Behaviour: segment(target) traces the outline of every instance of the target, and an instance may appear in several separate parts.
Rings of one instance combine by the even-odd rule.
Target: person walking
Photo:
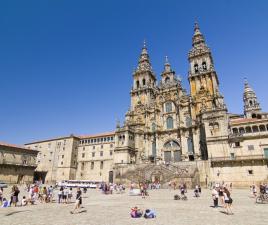
[[[19,196],[20,191],[18,187],[16,186],[14,186],[14,190],[13,194],[12,201],[15,207],[17,206],[17,202],[19,201],[18,195]]]
[[[58,203],[61,203],[62,202],[63,194],[63,187],[61,187],[58,193]]]
[[[140,190],[142,198],[146,199],[145,198],[145,188],[143,183],[140,183]]]
[[[223,188],[221,185],[219,188],[218,194],[219,193],[220,204],[223,206],[225,205],[224,200]]]
[[[68,203],[72,202],[71,201],[72,195],[72,188],[70,188],[68,192],[67,204]]]
[[[81,207],[82,201],[82,192],[78,186],[76,196],[75,208],[69,213],[74,214],[76,211],[77,210]]]
[[[226,210],[226,214],[230,215],[234,214],[233,213],[231,209],[232,203],[233,201],[230,195],[230,194],[229,190],[225,187],[223,189],[224,201],[225,203],[224,207]]]

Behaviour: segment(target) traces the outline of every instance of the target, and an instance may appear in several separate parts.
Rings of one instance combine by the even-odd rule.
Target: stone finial
[[[120,120],[118,118],[116,121],[116,128],[120,128]]]
[[[165,58],[164,71],[162,71],[166,73],[167,72],[171,72],[171,66],[168,59],[168,56],[165,56]]]

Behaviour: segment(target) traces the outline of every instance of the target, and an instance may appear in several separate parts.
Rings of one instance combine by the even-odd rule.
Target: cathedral
[[[137,67],[133,73],[133,82],[130,94],[131,103],[122,125],[118,122],[115,131],[103,134],[83,136],[75,135],[29,143],[24,145],[31,149],[39,150],[38,166],[36,172],[46,182],[53,182],[61,180],[74,179],[127,183],[145,181],[167,183],[171,181],[186,182],[191,186],[196,184],[207,185],[212,182],[230,182],[238,186],[246,186],[256,182],[264,182],[268,180],[268,114],[261,111],[257,96],[245,79],[243,99],[244,103],[244,114],[229,113],[223,96],[220,92],[218,76],[214,66],[212,54],[197,23],[195,23],[191,49],[188,54],[189,69],[188,78],[190,94],[183,87],[181,81],[172,69],[167,57],[161,75],[161,80],[157,81],[157,77],[152,68],[147,48],[145,42],[142,48]]]

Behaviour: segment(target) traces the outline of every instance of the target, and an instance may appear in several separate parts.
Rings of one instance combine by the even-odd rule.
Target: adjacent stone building
[[[37,167],[35,173],[35,180],[41,180],[47,183],[54,183],[61,180],[74,180],[76,177],[77,160],[78,154],[77,156],[79,142],[79,138],[72,135],[68,136],[51,139],[43,140],[25,144],[28,149],[38,150],[39,152],[37,158]]]
[[[243,98],[244,102],[244,114],[240,115],[229,113],[223,96],[220,92],[219,81],[211,51],[208,47],[197,23],[195,23],[192,45],[188,55],[189,66],[188,79],[190,87],[190,94],[186,91],[166,57],[164,68],[159,82],[152,68],[147,48],[145,44],[142,48],[137,67],[133,74],[133,84],[130,94],[131,102],[130,107],[126,114],[123,126],[118,123],[114,132],[88,136],[72,136],[26,144],[26,146],[39,151],[37,172],[47,174],[43,178],[47,182],[54,182],[60,180],[76,179],[98,181],[121,182],[158,181],[164,184],[172,180],[189,183],[190,186],[198,183],[205,185],[211,182],[231,182],[237,186],[247,186],[253,183],[264,182],[268,180],[268,114],[262,112],[255,93],[246,80]]]
[[[34,176],[34,172],[37,166],[36,161],[36,160],[38,152],[39,151],[26,149],[25,147],[8,144],[0,142],[0,180],[9,183],[32,183],[33,181]]]

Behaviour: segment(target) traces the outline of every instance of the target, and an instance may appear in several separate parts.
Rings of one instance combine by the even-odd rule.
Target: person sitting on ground
[[[180,196],[177,194],[175,195],[174,196],[174,200],[180,200]]]
[[[10,204],[6,198],[3,198],[2,205],[2,206],[0,207],[5,208],[10,206]]]
[[[131,208],[131,210],[130,214],[132,218],[138,218],[142,217],[143,213],[136,205],[135,207]]]
[[[145,211],[144,218],[148,219],[149,218],[155,218],[156,216],[156,215],[155,211],[150,209],[146,209]]]
[[[25,196],[24,195],[21,201],[21,206],[26,206],[28,203],[28,201],[27,201]]]

